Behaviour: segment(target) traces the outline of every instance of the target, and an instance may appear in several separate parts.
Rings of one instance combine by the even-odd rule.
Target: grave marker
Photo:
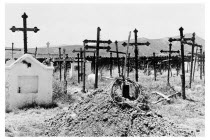
[[[31,28],[27,28],[27,21],[26,20],[28,17],[25,12],[22,16],[23,20],[23,28],[16,28],[15,26],[11,26],[13,27],[9,29],[13,32],[18,31],[22,31],[24,36],[24,54],[27,53],[27,31],[34,31],[36,33],[41,29],[36,28],[38,27]]]
[[[102,49],[107,49],[108,52],[111,48],[109,47],[111,46],[99,46],[100,43],[107,43],[108,45],[112,43],[110,40],[106,41],[100,40],[100,32],[101,30],[99,26],[97,29],[97,40],[84,40],[84,42],[85,44],[88,43],[96,43],[96,46],[86,45],[85,45],[85,49],[96,49],[96,56],[95,71],[95,82],[94,87],[95,89],[98,88],[98,64],[99,60],[98,62],[99,56],[99,50]]]
[[[140,46],[144,45],[148,46],[151,44],[149,42],[143,43],[138,43],[137,40],[137,34],[138,30],[136,29],[132,32],[134,32],[135,38],[135,42],[134,43],[130,43],[130,46],[135,46],[135,51],[134,49],[135,57],[135,68],[136,73],[135,76],[136,74],[135,78],[137,82],[138,80],[138,44]],[[128,44],[125,42],[121,45],[125,46]]]
[[[169,51],[166,51],[162,50],[159,52],[164,53],[169,53],[168,62],[168,71],[167,80],[167,84],[170,85],[169,79],[170,75],[169,77],[170,74],[169,74],[171,70],[170,68],[171,68],[170,64],[171,66],[170,62],[171,58],[171,53],[179,53],[179,49],[178,51],[172,51],[171,49],[172,45],[170,42],[169,47]]]

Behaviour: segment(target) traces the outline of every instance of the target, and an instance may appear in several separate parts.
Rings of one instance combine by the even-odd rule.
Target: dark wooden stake
[[[78,60],[78,83],[80,83],[80,70],[79,57],[80,59],[79,53],[77,54]]]
[[[59,65],[60,77],[60,82],[62,78],[61,69],[61,61],[60,61],[59,60]],[[61,52],[61,48],[59,48],[59,59],[61,60]]]
[[[110,77],[112,77],[112,62],[113,64],[112,59],[112,52],[110,52]]]
[[[65,49],[63,49],[63,61],[64,75],[64,84],[63,88],[64,94],[67,94],[67,82],[66,78],[67,74],[66,59]]]
[[[156,63],[155,57],[155,53],[153,53],[153,61],[154,73],[154,79],[156,82],[156,64],[155,61]]]
[[[130,53],[129,52],[128,57],[127,70],[128,68],[127,73],[127,77],[129,77],[130,65]]]

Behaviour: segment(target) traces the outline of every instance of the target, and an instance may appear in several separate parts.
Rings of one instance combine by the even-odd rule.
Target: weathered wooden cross
[[[143,43],[138,43],[137,40],[137,34],[138,30],[136,28],[134,31],[135,38],[135,42],[134,43],[130,43],[130,46],[135,46],[135,51],[134,49],[135,57],[135,68],[136,73],[135,76],[136,74],[135,78],[137,82],[138,80],[138,46],[140,46],[144,45],[148,46],[151,44],[149,42]],[[121,45],[125,46],[128,44],[125,42]]]
[[[12,60],[13,58],[13,51],[21,51],[21,49],[14,48],[14,43],[12,43],[12,49],[6,48],[4,49],[7,50],[11,50],[12,52]]]
[[[108,51],[111,53],[116,53],[117,58],[118,68],[119,78],[121,76],[120,71],[120,65],[119,58],[119,54],[127,54],[124,52],[119,52],[118,49],[118,43],[119,42],[115,41],[116,49],[116,51]]]
[[[83,83],[83,87],[82,92],[85,92],[85,82],[86,74],[85,73],[86,67],[85,62],[86,64],[86,53],[94,53],[94,55],[96,51],[86,50],[85,48],[83,51],[81,47],[80,50],[74,50],[72,51],[73,53],[78,52],[80,52],[80,56],[81,54],[84,55],[80,57],[84,60],[80,61],[80,62],[84,62],[80,65],[82,66],[81,69],[81,73],[82,77],[81,75]],[[94,63],[95,65],[95,62]]]
[[[109,45],[110,44],[113,42],[110,40],[106,41],[100,40],[100,32],[101,30],[99,26],[97,29],[97,40],[84,40],[85,49],[96,49],[96,56],[95,71],[95,82],[94,87],[95,89],[98,88],[98,67],[99,51],[101,49],[106,49],[108,52],[111,48]],[[109,46],[100,46],[99,47],[100,43],[107,43],[108,45]],[[96,43],[96,46],[86,45],[88,43]]]
[[[178,41],[180,41],[181,47],[181,60],[182,72],[181,76],[182,86],[182,98],[185,99],[186,99],[185,90],[185,73],[184,58],[184,42],[190,40],[194,39],[192,38],[184,38],[183,31],[184,30],[181,26],[179,29],[180,33],[180,38],[169,38],[169,42]]]
[[[23,28],[16,28],[15,26],[11,26],[13,27],[9,29],[13,32],[18,31],[23,31],[24,39],[24,54],[27,53],[27,31],[34,31],[36,33],[41,29],[36,28],[38,27],[31,28],[27,28],[27,21],[26,20],[28,17],[25,12],[22,16],[23,20]]]
[[[191,62],[190,77],[190,81],[189,86],[191,89],[192,78],[194,81],[194,75],[193,66],[194,52],[194,47],[200,47],[200,52],[202,55],[202,45],[199,45],[195,43],[195,33],[193,33],[193,38],[194,38],[191,44],[191,42],[186,42],[185,40],[184,44],[191,45],[192,47],[191,58]],[[202,66],[201,69],[200,77],[202,80]],[[196,49],[196,53],[197,55],[197,51]]]
[[[171,68],[170,64],[171,66],[170,62],[171,58],[171,54],[174,53],[179,53],[179,49],[178,51],[172,51],[171,49],[172,45],[170,42],[169,47],[169,51],[166,51],[162,50],[159,52],[164,53],[169,53],[168,62],[168,73],[167,80],[167,84],[170,85],[169,79],[170,75],[169,77],[170,74],[170,69],[171,71],[170,67]]]

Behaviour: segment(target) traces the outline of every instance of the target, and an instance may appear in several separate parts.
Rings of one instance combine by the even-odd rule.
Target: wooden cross
[[[180,38],[169,38],[169,42],[178,41],[180,41],[181,47],[181,59],[182,73],[181,77],[182,85],[182,98],[185,99],[186,99],[185,90],[185,74],[184,59],[184,42],[187,41],[194,39],[192,38],[184,38],[183,31],[184,30],[181,26],[179,29],[180,33]]]
[[[178,51],[172,51],[171,49],[172,45],[170,42],[169,47],[169,51],[166,51],[162,50],[159,52],[164,53],[169,53],[168,62],[168,73],[167,80],[167,84],[170,85],[169,80],[170,75],[169,77],[170,70],[170,67],[171,63],[170,65],[171,55],[173,53],[179,53],[179,49]]]
[[[107,43],[108,45],[112,43],[112,41],[110,40],[106,41],[102,40],[100,40],[100,32],[101,30],[99,26],[97,29],[97,40],[87,40],[87,39],[83,41],[84,43],[85,49],[96,49],[96,56],[95,71],[95,82],[94,87],[95,89],[98,88],[98,67],[99,51],[101,49],[107,49],[108,52],[111,48],[110,46],[99,46],[100,43]],[[85,45],[88,43],[96,43],[96,46]]]
[[[50,43],[48,42],[46,43],[47,47],[48,59],[50,59],[49,47]]]
[[[194,82],[194,76],[193,65],[194,51],[194,47],[200,47],[200,52],[202,55],[202,45],[199,45],[195,43],[195,33],[193,33],[193,38],[194,38],[191,44],[191,42],[186,42],[185,40],[184,44],[191,45],[192,47],[191,58],[191,62],[190,77],[190,81],[189,86],[191,89],[191,87],[192,78]],[[201,66],[200,75],[201,80],[202,78],[202,68]],[[197,55],[197,51],[196,49],[196,53]]]
[[[119,42],[115,41],[116,49],[116,51],[108,51],[111,53],[116,53],[118,66],[118,70],[119,78],[121,76],[120,71],[120,65],[119,58],[119,54],[127,54],[124,52],[119,52],[118,49],[118,43]]]
[[[132,32],[134,32],[135,38],[135,42],[134,43],[130,43],[130,46],[133,46],[134,44],[135,48],[134,52],[135,54],[135,68],[136,73],[135,76],[136,74],[135,78],[137,82],[138,80],[138,46],[140,46],[144,45],[148,46],[151,44],[149,42],[143,43],[138,43],[137,40],[137,34],[138,30],[136,29]],[[128,44],[125,42],[121,45],[125,46]]]
[[[17,49],[17,47],[15,50],[14,45],[14,43],[12,43],[12,49],[5,48],[5,50],[11,50],[12,52],[12,60],[13,58],[13,51],[21,51],[21,49]]]
[[[27,21],[26,20],[28,17],[25,12],[22,16],[23,20],[23,28],[16,28],[15,26],[11,26],[13,27],[9,29],[13,32],[18,31],[22,31],[24,36],[24,54],[27,53],[27,31],[34,31],[36,33],[41,29],[36,28],[38,27],[31,28],[27,28]]]
[[[82,60],[80,61],[81,63],[81,73],[79,69],[78,67],[78,81],[79,84],[79,79],[81,76],[81,82],[83,78],[82,79],[83,75],[83,71],[82,73],[83,69],[83,60],[82,62],[83,58],[83,51],[81,47],[80,50],[75,50],[71,51],[74,53],[77,52],[81,53],[80,54],[79,53],[80,57],[77,57],[78,61],[78,66],[79,68],[79,60]],[[77,53],[77,55],[78,55],[78,54]]]

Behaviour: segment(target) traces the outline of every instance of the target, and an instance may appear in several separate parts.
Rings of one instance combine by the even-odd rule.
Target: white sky
[[[69,44],[67,45],[82,44],[83,39],[96,39],[96,30],[98,26],[101,27],[101,39],[105,40],[110,39],[113,41],[118,40],[126,40],[128,36],[129,31],[133,31],[136,27],[139,30],[138,37],[144,37],[152,39],[178,35],[179,33],[178,29],[182,26],[184,29],[184,33],[190,33],[195,32],[199,37],[205,38],[205,8],[204,4],[140,4],[83,4],[30,4],[20,4],[6,4],[5,9],[5,46],[10,47],[12,42],[14,42],[16,47],[23,47],[23,32],[17,32],[14,33],[9,30],[12,26],[21,27],[23,26],[23,21],[21,17],[24,12],[28,15],[27,24],[28,27],[32,27],[36,26],[41,30],[37,33],[31,32],[28,33],[28,47],[39,47],[46,46],[46,42],[49,41],[52,46],[56,45]],[[133,38],[133,33],[131,37]]]

